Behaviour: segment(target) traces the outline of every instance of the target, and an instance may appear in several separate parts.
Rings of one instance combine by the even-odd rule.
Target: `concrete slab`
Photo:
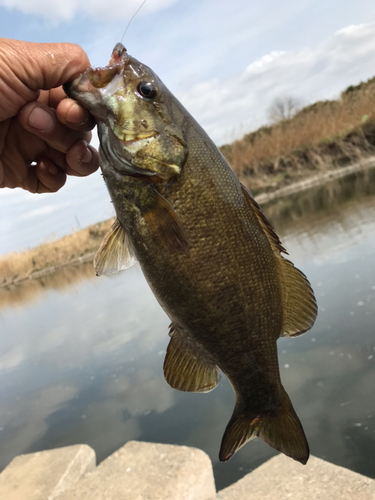
[[[86,445],[74,445],[50,450],[17,456],[12,461],[0,475],[0,500],[54,500],[80,480],[84,474],[95,469],[96,459],[94,450]]]
[[[310,457],[306,467],[283,455],[278,455],[265,463],[234,484],[219,492],[218,499],[223,500],[299,500],[303,499],[314,500],[375,500],[375,481],[352,471],[327,462],[315,457]]]
[[[211,460],[203,451],[189,447],[130,441],[115,453],[99,464],[95,471],[85,476],[68,492],[58,499],[60,500],[208,500],[216,496]]]

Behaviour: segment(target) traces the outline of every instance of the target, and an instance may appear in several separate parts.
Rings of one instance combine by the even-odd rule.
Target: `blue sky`
[[[153,68],[170,89],[208,132],[218,145],[228,142],[267,122],[267,110],[275,97],[292,96],[305,104],[321,99],[336,98],[347,85],[358,83],[375,75],[375,3],[371,0],[346,1],[342,0],[264,0],[260,2],[239,0],[148,0],[131,24],[124,40],[129,53]],[[85,49],[94,65],[99,66],[107,64],[113,47],[120,39],[128,21],[142,1],[134,0],[65,0],[61,2],[46,0],[0,0],[0,36],[37,42],[64,41],[78,43]],[[34,195],[18,190],[0,189],[0,253],[23,250],[51,237],[56,237],[111,216],[113,212],[105,187],[99,174],[83,179],[71,179],[58,194]]]

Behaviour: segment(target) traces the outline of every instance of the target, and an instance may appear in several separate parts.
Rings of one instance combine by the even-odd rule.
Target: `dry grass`
[[[301,110],[292,118],[268,127],[263,127],[252,133],[245,135],[242,139],[220,148],[241,180],[245,179],[251,188],[256,192],[266,189],[271,183],[278,184],[295,176],[298,171],[313,169],[325,169],[350,162],[368,151],[375,151],[375,141],[373,145],[364,132],[369,130],[369,124],[375,121],[375,78],[354,87],[350,87],[343,92],[339,100],[318,102]]]
[[[27,250],[21,253],[13,253],[0,256],[0,286],[19,281],[28,278],[33,273],[50,268],[58,268],[75,261],[79,258],[91,253],[95,252],[98,248],[104,236],[113,222],[113,220],[108,220],[73,233],[58,240],[48,242]]]

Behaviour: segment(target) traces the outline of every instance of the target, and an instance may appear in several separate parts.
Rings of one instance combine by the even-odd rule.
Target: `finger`
[[[57,117],[60,122],[70,128],[80,131],[87,131],[91,130],[95,127],[96,123],[93,117],[88,110],[72,99],[68,98],[64,99],[57,105],[56,112]]]
[[[38,101],[41,102],[54,109],[56,109],[60,101],[66,98],[66,94],[63,89],[62,86],[49,90],[41,90],[39,94]]]
[[[66,155],[56,150],[49,148],[42,153],[43,157],[47,157],[56,165],[69,175],[78,176],[86,176],[91,174],[97,170],[99,166],[99,159],[98,152],[92,146],[88,145],[86,141],[82,140],[74,144],[68,151]]]
[[[52,162],[49,158],[43,157],[38,161],[37,165],[30,165],[27,172],[27,175],[19,186],[20,187],[32,193],[42,193],[55,192],[61,188],[66,182],[66,176],[65,172]]]
[[[52,89],[48,92],[48,105],[53,108],[56,109],[58,105],[62,100],[67,98],[66,94],[63,89],[62,86]]]
[[[38,184],[39,182],[36,173],[36,165],[32,165],[28,166],[26,173],[26,174],[23,178],[18,184],[13,186],[14,187],[19,187],[32,193],[36,193],[38,188]]]
[[[40,89],[49,89],[57,87],[68,81],[72,80],[81,73],[85,71],[89,65],[88,57],[81,47],[75,44],[67,43],[40,43],[24,42],[16,40],[2,39],[2,58],[7,66],[13,69],[15,76],[31,90],[36,91]],[[13,63],[17,60],[17,64]]]
[[[80,139],[90,141],[91,137],[91,133],[87,132],[81,132],[73,130],[61,124],[57,118],[55,111],[42,103],[36,102],[31,102],[22,107],[18,115],[19,122],[23,128],[32,133],[43,140],[52,148],[65,153]]]
[[[56,165],[61,169],[66,172],[66,171],[68,167],[66,160],[66,154],[51,148],[48,148],[43,151],[39,157],[39,159],[43,157],[44,158],[48,158]]]
[[[66,171],[68,175],[82,176],[86,176],[91,174],[97,170],[99,166],[99,156],[97,151],[92,146],[88,145],[86,141],[79,141],[71,147],[68,151],[66,155],[66,159],[67,167]]]
[[[5,179],[5,173],[3,164],[0,158],[0,187],[5,187],[4,183]]]
[[[42,157],[38,162],[36,169],[36,175],[39,181],[38,186],[37,192],[40,193],[54,192],[58,191],[62,187],[63,187],[66,181],[66,175],[64,171],[60,168],[50,159],[46,157]]]
[[[38,101],[47,105],[47,106],[54,107],[49,105],[51,104],[49,103],[50,99],[50,95],[51,91],[43,90],[41,90],[39,94]]]

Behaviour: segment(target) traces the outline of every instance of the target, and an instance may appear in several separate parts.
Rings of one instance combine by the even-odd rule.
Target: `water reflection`
[[[56,272],[36,279],[29,279],[17,285],[9,285],[4,287],[0,287],[0,310],[10,307],[18,307],[32,301],[38,300],[41,296],[45,295],[47,291],[51,289],[58,290],[63,290],[73,286],[84,280],[94,280],[96,277],[92,262],[87,262],[80,265],[74,265],[62,268]]]
[[[348,235],[355,237],[361,235],[366,238],[366,230],[368,225],[372,225],[373,218],[375,189],[375,167],[350,175],[311,189],[272,201],[263,207],[269,219],[277,230],[279,235],[287,234],[289,238],[308,235],[308,243],[318,247],[317,252],[325,246],[319,241],[315,242],[316,237],[320,238],[324,235],[330,235],[334,226],[336,231],[341,233],[340,243],[345,244],[345,240]]]
[[[218,488],[223,488],[274,455],[274,451],[259,440],[246,445],[228,464],[218,464],[217,456],[222,434],[232,411],[234,398],[229,383],[225,380],[210,394],[186,394],[171,390],[163,378],[162,365],[168,340],[168,320],[149,290],[138,267],[109,278],[95,279],[90,264],[40,281],[7,291],[0,310],[0,466],[4,467],[16,454],[58,446],[85,442],[94,447],[100,461],[128,440],[135,439],[198,446],[212,457]],[[316,292],[320,311],[316,325],[309,333],[297,339],[279,339],[280,364],[283,382],[304,425],[313,454],[367,475],[374,477],[375,415],[375,335],[375,170],[270,203],[265,209],[289,251],[291,259],[308,275]]]

